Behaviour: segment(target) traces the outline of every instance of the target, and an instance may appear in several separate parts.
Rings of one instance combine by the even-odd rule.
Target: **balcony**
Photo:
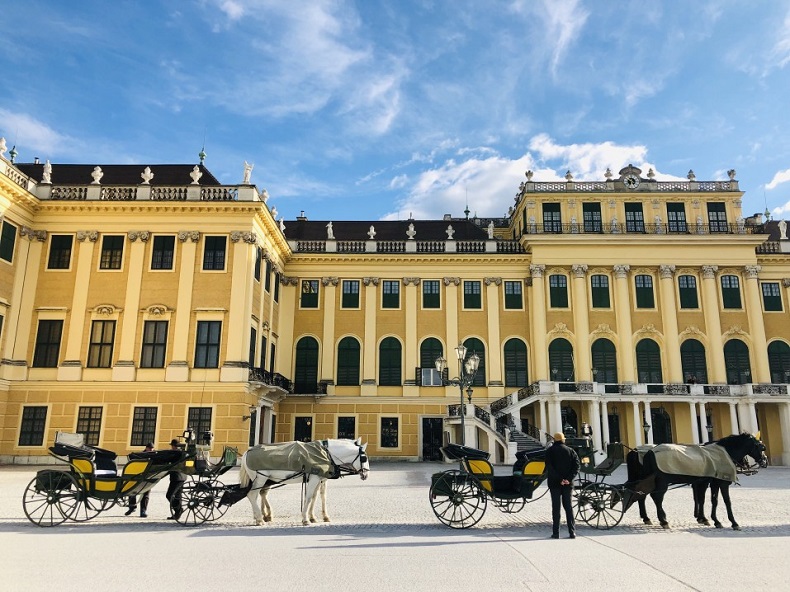
[[[187,185],[177,186],[156,186],[146,185],[124,186],[102,185],[55,185],[39,184],[30,188],[39,199],[58,201],[89,201],[182,202],[201,201],[206,202],[249,201],[262,201],[255,187],[250,185],[214,186]]]
[[[281,389],[287,393],[293,393],[293,384],[290,380],[278,373],[273,373],[258,367],[249,367],[249,382],[257,382]]]
[[[764,232],[762,225],[753,226],[742,223],[699,224],[690,222],[662,223],[602,223],[562,223],[558,222],[547,224],[530,223],[525,229],[525,235],[537,234],[588,235],[602,234],[615,235],[619,234],[634,235],[707,235],[759,234]]]
[[[295,253],[328,253],[357,254],[375,253],[382,254],[395,254],[414,253],[431,255],[449,253],[480,254],[490,253],[509,254],[524,254],[524,249],[517,240],[504,240],[500,239],[482,240],[455,240],[433,241],[407,240],[339,240],[327,239],[325,240],[288,240],[289,244]]]

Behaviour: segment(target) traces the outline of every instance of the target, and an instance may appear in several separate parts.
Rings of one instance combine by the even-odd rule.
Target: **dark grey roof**
[[[195,164],[133,164],[129,165],[107,164],[56,164],[52,163],[51,181],[53,185],[87,185],[93,182],[91,174],[96,166],[100,167],[103,173],[101,180],[101,185],[113,185],[134,186],[142,183],[141,174],[147,165],[154,175],[149,185],[160,186],[174,186],[189,185],[192,181],[190,174]],[[22,172],[39,182],[43,179],[44,163],[22,163],[14,165]],[[198,182],[203,186],[217,186],[222,185],[204,165],[198,165],[200,170],[203,174]]]
[[[338,240],[368,240],[369,227],[373,226],[375,231],[375,240],[407,240],[409,224],[414,224],[414,240],[447,240],[448,236],[446,232],[448,225],[452,225],[454,232],[453,238],[457,240],[485,240],[488,236],[487,231],[475,225],[471,220],[454,219],[448,220],[362,221],[332,221],[334,238]],[[327,221],[297,220],[285,222],[285,235],[288,240],[327,240]]]

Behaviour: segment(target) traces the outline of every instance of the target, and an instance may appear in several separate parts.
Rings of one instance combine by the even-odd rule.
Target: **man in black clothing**
[[[171,471],[169,474],[169,485],[166,493],[166,497],[170,504],[171,515],[166,519],[171,520],[178,520],[182,513],[182,493],[180,487],[184,482],[186,478],[184,474],[177,471]],[[181,450],[180,442],[175,438],[171,440],[171,450]]]
[[[575,451],[564,444],[565,436],[561,433],[554,433],[554,444],[546,451],[545,461],[548,474],[547,480],[550,491],[552,504],[552,517],[553,523],[552,538],[559,539],[560,511],[560,503],[564,506],[569,533],[569,538],[575,538],[575,528],[573,511],[571,501],[573,486],[573,481],[580,468],[580,461]]]
[[[147,518],[147,512],[150,496],[150,490],[141,495],[140,501],[140,517]],[[133,495],[129,497],[129,507],[125,513],[126,517],[132,514],[137,510],[137,496]],[[153,442],[148,442],[145,447],[144,452],[151,452],[155,451]]]

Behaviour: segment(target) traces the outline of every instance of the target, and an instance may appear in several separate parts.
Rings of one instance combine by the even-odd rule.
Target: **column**
[[[708,443],[711,439],[709,436],[707,418],[705,404],[704,402],[699,402],[699,422],[700,432],[703,443]]]
[[[561,400],[556,396],[551,398],[550,403],[550,419],[551,433],[563,432],[561,413]]]
[[[334,385],[335,363],[335,322],[336,300],[336,290],[339,280],[337,277],[322,277],[321,281],[323,288],[323,319],[322,338],[320,378],[320,382],[329,385]]]
[[[650,427],[647,433],[647,440],[646,444],[653,444],[653,432],[652,419],[650,409],[651,409],[649,401],[644,401],[643,410],[644,408],[644,414],[643,419]],[[644,425],[644,423],[640,425],[640,430],[642,425]]]
[[[544,441],[545,435],[548,431],[549,425],[547,419],[547,407],[545,399],[539,399],[538,403],[539,405],[539,419],[538,417],[540,431],[541,441]]]
[[[636,446],[642,445],[644,443],[643,440],[642,421],[639,406],[639,401],[635,400],[631,402],[632,406],[632,414],[634,429]],[[623,427],[621,426],[621,432]]]
[[[629,276],[630,266],[626,264],[613,266],[615,277],[615,292],[617,332],[619,339],[618,353],[621,361],[621,381],[626,382],[635,382],[634,355],[634,347],[632,341],[633,332],[631,318],[631,308],[629,294]]]
[[[276,352],[275,368],[270,368],[270,372],[276,372],[292,380],[294,367],[293,359],[295,348],[294,321],[298,306],[299,292],[298,287],[299,279],[295,277],[287,277],[280,274],[279,314],[278,327],[278,346]],[[284,344],[280,348],[279,344]]]
[[[602,436],[600,425],[600,410],[599,401],[593,400],[588,402],[588,416],[589,416],[592,429],[592,433],[593,447],[599,452],[603,451]],[[601,460],[605,454],[596,454],[596,460]]]
[[[461,281],[459,277],[443,277],[443,283],[446,288],[444,292],[445,304],[445,315],[446,321],[445,330],[447,342],[446,345],[447,349],[444,353],[444,357],[448,360],[448,365],[453,373],[455,355],[454,348],[459,344],[460,338],[458,332],[458,287]]]
[[[731,426],[730,431],[731,434],[736,434],[740,433],[737,413],[736,404],[734,403],[729,403],[730,421]]]
[[[65,350],[62,362],[58,370],[58,380],[69,381],[77,381],[81,379],[82,363],[82,347],[85,331],[90,331],[90,327],[86,328],[85,324],[88,296],[93,259],[94,246],[99,238],[99,233],[96,229],[92,231],[80,231],[76,233],[76,256],[74,289],[71,306],[71,313],[68,325],[68,333],[65,337]]]
[[[746,280],[745,289],[746,310],[749,326],[749,333],[751,337],[753,353],[752,358],[755,362],[752,378],[753,383],[770,383],[771,379],[767,353],[767,341],[763,316],[760,289],[758,278],[758,274],[761,268],[759,265],[747,265],[745,269]]]
[[[502,369],[502,349],[499,318],[500,304],[500,293],[502,282],[502,277],[485,277],[484,281],[486,288],[486,303],[488,338],[488,344],[486,369],[488,376],[488,386],[493,388],[489,388],[489,397],[493,399],[504,396]]]
[[[251,331],[251,319],[253,295],[253,280],[257,236],[252,232],[234,231],[229,234],[233,252],[231,274],[231,284],[229,300],[229,309],[227,315],[227,327],[223,326],[223,331],[227,331],[228,336],[236,336],[226,340],[226,358],[220,370],[220,381],[227,382],[247,381],[249,377],[248,369]]]
[[[531,264],[530,269],[532,280],[530,315],[531,337],[532,346],[531,350],[533,365],[531,376],[534,376],[534,380],[550,380],[551,378],[548,366],[548,344],[546,338],[546,301],[544,279],[545,265],[539,265]]]
[[[363,284],[365,288],[365,315],[362,369],[362,383],[360,392],[362,396],[376,396],[376,371],[377,333],[376,316],[378,299],[377,290],[380,281],[379,277],[363,277]]]
[[[188,356],[188,338],[191,320],[192,297],[197,251],[197,245],[201,234],[197,231],[180,231],[177,236],[181,244],[178,255],[179,267],[179,277],[178,290],[175,311],[175,319],[172,329],[172,356],[171,361],[166,370],[166,381],[185,382],[189,379]]]
[[[662,322],[667,364],[667,374],[665,381],[673,383],[684,383],[681,360],[680,351],[674,278],[676,267],[672,265],[659,265]]]
[[[600,407],[600,414],[599,419],[601,427],[602,435],[602,441],[604,446],[610,443],[610,437],[608,415],[608,405],[606,400],[602,400]]]
[[[706,334],[708,339],[707,356],[710,364],[708,380],[712,383],[727,383],[724,358],[718,294],[716,278],[717,265],[705,265],[701,267],[702,273],[702,304],[706,327]]]
[[[119,352],[118,359],[112,370],[112,380],[117,381],[134,381],[136,376],[135,353],[135,346],[137,342],[137,330],[139,318],[140,298],[141,286],[145,255],[145,248],[150,236],[149,231],[133,231],[126,234],[130,244],[129,249],[127,281],[123,314],[118,335],[119,341]]]
[[[403,392],[403,396],[419,396],[419,390],[416,384],[416,378],[413,373],[415,367],[419,365],[420,359],[417,344],[417,331],[418,288],[422,279],[418,277],[403,277],[404,288],[405,336],[404,352],[405,366],[405,376]]]
[[[697,411],[697,403],[690,400],[689,405],[690,419],[692,439],[692,444],[696,445],[700,444],[700,434],[698,430],[698,426],[702,424],[698,424]],[[704,416],[704,412],[702,416],[703,418],[699,421],[704,421]]]
[[[784,467],[790,465],[790,403],[780,403],[777,405],[779,414],[782,443],[781,463]]]
[[[587,264],[574,264],[572,267],[573,283],[572,287],[573,299],[572,303],[574,323],[574,331],[576,338],[576,380],[582,381],[593,380],[591,364],[591,357],[589,333],[589,321],[588,302],[586,285],[587,279],[586,273],[588,268]]]

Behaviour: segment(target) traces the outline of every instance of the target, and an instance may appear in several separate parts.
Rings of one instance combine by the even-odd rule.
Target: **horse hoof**
[[[734,524],[733,526],[732,524],[732,529],[738,531],[742,530],[741,529],[741,528],[738,524]]]
[[[331,521],[329,517],[328,517],[324,517],[323,521],[326,523],[332,522]]]
[[[651,519],[647,518],[642,520],[645,525],[651,525],[653,524]]]
[[[720,529],[724,528],[722,527],[724,526],[720,523],[719,522],[715,523],[715,528]]]
[[[267,523],[272,521],[272,518],[270,517],[266,517],[262,520]]]
[[[698,522],[701,525],[706,526],[710,526],[710,522],[706,519],[699,519]]]
[[[306,520],[303,520],[303,526],[309,526],[310,524],[310,522]]]
[[[661,523],[662,528],[665,529],[670,529],[669,523],[663,522],[665,523]]]

